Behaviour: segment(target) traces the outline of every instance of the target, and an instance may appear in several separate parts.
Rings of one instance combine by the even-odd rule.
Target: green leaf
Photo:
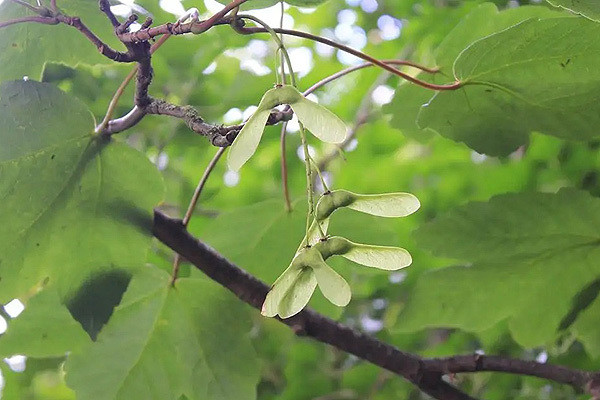
[[[131,278],[130,274],[124,271],[116,270],[112,270],[92,277],[84,282],[74,295],[68,300],[67,307],[71,314],[81,325],[94,341],[102,328],[107,323],[115,307],[119,304]]]
[[[40,358],[53,357],[62,357],[69,351],[73,351],[91,341],[78,322],[74,320],[60,298],[56,288],[46,287],[27,302],[26,308],[19,317],[11,321],[7,332],[0,336],[0,358],[8,357],[17,354]]]
[[[191,400],[202,399],[254,399],[259,370],[254,352],[247,336],[250,326],[247,315],[240,307],[238,301],[214,284],[203,279],[187,278],[178,280],[175,288],[170,287],[168,274],[149,266],[144,272],[135,275],[121,303],[117,308],[112,318],[100,334],[97,341],[70,355],[67,364],[67,383],[76,391],[78,400],[144,399],[179,400],[182,395]]]
[[[460,53],[475,41],[506,29],[530,18],[549,18],[558,17],[565,14],[552,11],[545,7],[535,6],[522,6],[499,11],[496,5],[492,3],[484,3],[477,7],[461,20],[456,26],[444,39],[435,52],[435,63],[442,72],[432,76],[427,74],[420,74],[419,78],[439,84],[450,83],[453,72],[453,64]],[[393,101],[384,109],[392,115],[391,125],[402,131],[406,135],[421,141],[429,139],[431,135],[432,129],[422,129],[417,124],[417,117],[422,105],[426,104],[435,94],[430,90],[404,81],[396,91]]]
[[[600,22],[600,5],[597,1],[593,0],[546,0],[551,4],[555,6],[563,8],[586,17],[595,21]]]
[[[94,121],[84,105],[50,85],[29,81],[16,81],[2,84],[0,90],[0,195],[3,200],[0,217],[4,223],[0,233],[0,302],[7,302],[26,293],[31,287],[49,277],[63,298],[88,277],[100,271],[113,269],[134,270],[142,265],[151,237],[152,209],[162,197],[163,185],[159,173],[142,154],[121,143],[105,141],[93,135]],[[64,123],[68,114],[69,124]]]
[[[434,326],[456,327],[471,331],[481,331],[507,318],[514,339],[523,346],[532,347],[546,343],[554,338],[563,318],[569,313],[573,299],[582,289],[597,279],[600,269],[595,261],[600,254],[600,201],[581,191],[563,190],[556,194],[532,193],[510,194],[495,197],[486,203],[471,203],[458,208],[420,228],[416,233],[418,243],[438,255],[476,262],[473,266],[448,268],[432,271],[421,276],[400,319],[399,331],[411,331]]]
[[[572,140],[587,140],[599,136],[596,127],[600,121],[600,111],[595,97],[600,85],[600,73],[594,66],[600,62],[600,43],[592,39],[600,34],[600,26],[587,20],[578,18],[556,18],[544,20],[530,20],[476,42],[461,53],[454,65],[454,76],[466,84],[461,90],[439,92],[421,111],[418,122],[421,127],[430,128],[451,139],[464,142],[478,152],[494,155],[506,155],[527,142],[529,133],[535,131]],[[573,36],[583,40],[572,41]]]
[[[3,28],[0,37],[0,66],[0,82],[12,79],[20,79],[24,76],[28,76],[34,79],[40,79],[42,69],[45,63],[51,61],[64,63],[71,66],[82,64],[111,64],[115,62],[101,55],[96,48],[82,33],[71,27],[63,24],[57,25],[48,25],[36,23],[20,23]],[[58,3],[61,11],[70,16],[79,16],[89,29],[104,40],[115,49],[125,50],[118,42],[115,36],[111,25],[105,15],[99,11],[97,0],[63,0]],[[6,21],[11,19],[34,15],[24,7],[10,1],[4,1],[0,6],[0,21]]]

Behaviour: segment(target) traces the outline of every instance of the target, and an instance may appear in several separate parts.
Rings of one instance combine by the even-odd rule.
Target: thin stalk
[[[312,157],[310,157],[310,160],[315,169],[320,180],[323,186],[325,192],[329,192],[330,191],[328,186],[326,182],[318,165]]]
[[[304,92],[303,95],[306,96],[310,94],[329,83],[353,72],[366,68],[374,66],[375,65],[369,62],[347,68],[331,75],[327,77],[316,83]],[[410,61],[402,60],[382,60],[383,63],[390,65],[395,65],[408,66],[416,68],[426,73],[433,74],[439,73],[439,69],[435,68],[428,68],[417,64]]]
[[[377,66],[419,86],[433,90],[439,91],[448,90],[457,90],[463,86],[465,82],[457,81],[451,84],[443,85],[434,84],[415,78],[410,75],[400,71],[393,67],[377,59],[362,52],[329,39],[305,32],[287,29],[282,29],[276,28],[272,31],[286,35],[294,36],[303,38],[322,43],[346,52]],[[249,28],[235,26],[235,29],[242,34],[252,34],[269,32],[264,28],[257,27]]]
[[[260,25],[270,34],[273,39],[278,45],[278,47],[284,57],[290,73],[291,84],[295,87],[297,87],[296,81],[291,62],[289,55],[279,36],[277,35],[276,31],[264,22],[258,18],[251,15],[243,14],[238,15],[239,18],[251,20]]]
[[[290,213],[292,209],[289,186],[287,162],[286,147],[286,132],[288,123],[286,120],[282,125],[280,137],[281,152],[281,156],[280,160],[281,164],[281,170],[283,191],[285,207],[287,212]],[[283,85],[287,84],[287,80],[284,67],[285,59],[283,53],[279,53],[281,51],[278,47],[277,53],[278,53],[282,79]],[[284,4],[282,0],[280,3],[281,7],[280,28],[283,28],[284,12]],[[280,40],[283,45],[283,35],[280,35]]]
[[[187,228],[193,214],[195,208],[208,179],[225,150],[227,149],[223,147],[219,148],[207,166],[199,182],[191,199],[186,212],[182,220],[182,225]],[[181,259],[179,253],[176,253],[171,276],[171,285],[174,285],[178,275]]]
[[[18,4],[27,8],[34,12],[38,13],[41,11],[36,7],[34,6],[25,1],[21,0],[10,0],[14,3]],[[38,4],[38,6],[42,6],[40,5]]]
[[[287,158],[286,151],[286,131],[288,122],[287,121],[282,124],[280,140],[281,146],[281,170],[284,199],[286,210],[288,213],[292,211],[291,199],[290,196],[288,178]]]
[[[309,238],[309,234],[311,221],[311,216],[314,216],[314,210],[315,206],[314,201],[314,195],[312,175],[312,169],[311,165],[308,145],[306,135],[305,129],[302,123],[299,120],[299,127],[302,145],[303,146],[304,158],[306,168],[307,190],[307,196],[308,208],[306,222],[306,237]],[[320,233],[323,238],[324,235],[321,225],[317,221],[318,228]]]

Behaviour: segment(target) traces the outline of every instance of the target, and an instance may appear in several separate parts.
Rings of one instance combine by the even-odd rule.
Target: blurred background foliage
[[[453,260],[437,258],[417,247],[410,233],[423,223],[456,206],[507,192],[554,191],[562,187],[578,187],[596,196],[600,195],[598,143],[568,143],[552,137],[533,134],[530,144],[505,158],[488,157],[438,135],[406,136],[388,123],[393,115],[403,115],[402,103],[389,104],[400,81],[371,67],[346,77],[315,92],[315,98],[352,125],[359,112],[368,112],[368,122],[358,127],[356,137],[341,154],[324,144],[311,141],[317,161],[334,154],[324,169],[332,187],[363,193],[403,191],[414,193],[422,203],[421,211],[407,218],[387,221],[349,212],[337,214],[330,231],[360,242],[405,246],[415,259],[410,268],[392,274],[360,268],[338,259],[334,266],[350,281],[354,300],[343,310],[330,305],[317,293],[311,303],[317,310],[406,350],[432,357],[479,351],[599,370],[600,360],[587,357],[582,345],[565,333],[543,347],[524,349],[512,339],[505,321],[483,332],[467,332],[455,329],[429,329],[401,334],[401,312],[419,276],[429,270],[458,263]],[[286,135],[290,190],[296,202],[293,214],[285,213],[281,191],[279,126],[268,127],[256,156],[238,174],[227,170],[224,161],[218,165],[208,183],[190,227],[192,233],[210,244],[230,259],[267,282],[272,282],[288,264],[303,234],[305,180],[299,153],[300,137],[292,122]],[[203,35],[171,38],[155,55],[152,95],[195,107],[208,122],[233,125],[248,117],[263,93],[274,85],[275,47],[267,35],[241,36],[226,27],[217,27]],[[407,58],[433,67],[435,48],[461,19],[483,1],[435,0],[331,0],[316,9],[286,8],[283,25],[333,38],[381,59]],[[397,377],[327,346],[294,336],[286,327],[253,312],[255,327],[251,334],[262,363],[258,400],[424,399],[412,386]],[[148,155],[163,173],[168,194],[162,208],[172,215],[182,215],[203,170],[216,151],[205,139],[190,132],[181,122],[165,117],[150,116],[129,131],[117,136]],[[131,66],[69,66],[47,63],[41,78],[82,99],[90,108],[99,121],[115,89],[130,70]],[[61,359],[29,359],[23,372],[16,360],[1,364],[5,399],[67,400],[75,397],[62,380]],[[453,378],[474,396],[489,399],[574,399],[581,396],[566,388],[531,378],[496,374],[475,374]],[[311,41],[288,37],[284,39],[300,77],[300,90],[357,61],[353,58]],[[174,20],[182,10],[195,6],[206,16],[218,6],[213,0],[160,1],[135,1],[152,13],[157,24]],[[173,253],[157,242],[148,261],[170,271]],[[275,26],[279,24],[280,8],[276,6],[256,13]],[[131,87],[118,105],[117,114],[123,115],[131,108]],[[528,2],[495,0],[500,9],[518,7]],[[124,5],[120,5],[124,14],[131,11]]]

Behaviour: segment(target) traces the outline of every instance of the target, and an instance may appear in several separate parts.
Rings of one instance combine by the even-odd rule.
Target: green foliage
[[[236,171],[252,156],[253,160],[235,175],[222,159],[206,184],[188,230],[245,270],[274,287],[265,314],[289,316],[308,304],[318,311],[409,352],[432,358],[475,351],[526,359],[547,358],[550,363],[591,370],[600,370],[599,224],[600,162],[597,128],[599,10],[595,1],[548,1],[564,10],[537,3],[515,7],[506,1],[378,0],[378,9],[370,13],[345,1],[290,0],[285,23],[356,47],[379,59],[406,58],[440,70],[436,75],[401,68],[421,80],[438,84],[465,83],[459,90],[435,92],[366,67],[314,91],[319,102],[305,99],[299,92],[348,66],[339,49],[329,52],[310,40],[283,36],[289,54],[303,54],[308,68],[297,79],[299,90],[286,86],[269,90],[229,152],[229,166]],[[361,399],[420,398],[411,384],[333,348],[299,338],[275,320],[262,317],[183,261],[176,285],[170,286],[173,252],[150,237],[152,209],[157,206],[172,216],[182,215],[205,167],[214,154],[213,146],[175,118],[148,115],[134,127],[109,139],[93,133],[118,85],[132,67],[104,59],[87,39],[73,27],[29,23],[0,28],[0,302],[20,298],[26,309],[16,318],[0,307],[0,328],[6,320],[8,329],[0,335],[0,357],[27,356],[25,372],[1,361],[4,400],[142,399]],[[195,108],[207,123],[235,125],[250,116],[247,111],[275,81],[280,55],[268,35],[240,35],[225,24],[200,35],[173,37],[154,54],[151,96]],[[285,152],[294,211],[287,213],[282,198],[280,126],[264,127],[272,107],[287,103],[314,137],[308,137],[315,163],[325,165],[323,173],[331,192],[320,197],[306,235],[306,177],[299,132],[287,131]],[[454,376],[451,382],[476,397],[490,399],[582,399],[569,388],[526,377],[491,373]],[[114,49],[124,50],[95,0],[57,0],[66,15],[77,16]],[[151,13],[156,24],[176,21],[177,16],[161,9],[156,0],[135,1]],[[0,21],[34,14],[12,1],[0,2]],[[115,109],[115,117],[127,114],[132,106],[130,86]],[[356,138],[339,157],[333,144],[344,139],[347,126]],[[273,6],[279,12],[277,0],[249,0],[241,10]],[[384,15],[391,15],[400,36],[387,41]],[[388,105],[379,95],[394,89],[393,99]],[[211,13],[197,4],[204,20]],[[325,190],[314,176],[318,195]]]
[[[0,184],[0,194],[5,200],[0,215],[5,224],[0,234],[0,295],[3,302],[25,295],[32,287],[47,279],[54,283],[62,298],[70,294],[86,279],[93,274],[108,269],[135,270],[141,266],[150,242],[151,209],[162,197],[162,179],[146,158],[123,143],[111,143],[93,135],[94,120],[83,104],[50,85],[27,81],[4,82],[0,88],[0,139],[3,145],[0,151],[0,168],[3,178]],[[106,241],[105,237],[118,237],[120,240]],[[66,114],[70,117],[68,126],[64,124]]]
[[[135,276],[109,323],[102,331],[97,341],[75,351],[69,358],[67,364],[67,382],[78,394],[78,399],[178,399],[183,395],[190,399],[253,399],[257,377],[256,359],[249,340],[244,332],[250,330],[247,317],[236,301],[213,284],[197,278],[181,278],[173,289],[169,284],[169,276],[160,270],[149,268]],[[227,351],[222,351],[222,343],[227,343]],[[95,360],[91,366],[89,360]]]
[[[476,42],[461,53],[454,63],[453,72],[457,79],[465,83],[464,90],[437,93],[421,111],[418,122],[422,127],[429,127],[454,140],[463,141],[478,152],[496,155],[507,155],[526,142],[530,131],[536,131],[573,140],[589,140],[597,136],[594,107],[595,85],[599,77],[594,74],[592,66],[600,61],[594,41],[587,42],[583,40],[573,43],[571,37],[591,38],[600,34],[600,25],[582,19],[563,18],[544,20],[530,20]],[[538,41],[539,36],[546,39],[542,42]],[[541,73],[546,78],[540,79]]]
[[[440,255],[475,262],[472,266],[450,268],[432,271],[420,278],[410,301],[400,317],[402,323],[399,329],[409,331],[434,325],[458,327],[471,331],[482,331],[507,318],[514,339],[526,347],[541,346],[556,338],[561,321],[570,310],[573,297],[596,278],[600,272],[593,259],[600,249],[598,243],[597,215],[600,210],[600,202],[583,192],[563,190],[556,194],[524,193],[498,196],[485,203],[470,203],[424,226],[415,233],[421,245]],[[474,312],[482,304],[486,304],[489,310],[483,315]],[[429,313],[419,312],[426,305]]]
[[[452,77],[461,78],[455,74],[454,63],[461,53],[473,43],[488,36],[506,29],[532,18],[554,18],[562,15],[542,7],[532,7],[526,6],[500,11],[494,4],[484,3],[466,15],[444,39],[435,51],[435,61],[440,70],[443,77],[434,76],[431,81],[439,83]],[[428,137],[428,130],[422,130],[426,127],[434,130],[435,127],[423,125],[420,121],[419,111],[432,97],[431,91],[414,85],[404,84],[397,90],[393,101],[388,107],[388,111],[393,113],[392,124],[406,134],[421,140]],[[470,102],[470,97],[466,97],[466,89],[457,91],[461,105],[465,103],[465,98],[469,99],[469,111],[466,115],[470,115],[473,126],[477,123],[486,124],[486,129],[494,125],[494,121],[487,121],[483,120],[487,115],[480,117],[472,112],[472,107],[477,106],[476,101]],[[490,144],[490,147],[495,145],[502,149],[504,145],[513,149],[515,144],[507,144],[499,140]],[[498,136],[492,134],[483,136],[480,140],[492,140]],[[458,140],[463,139],[450,136],[453,139]],[[518,79],[520,74],[513,77]],[[500,152],[494,148],[496,154]],[[502,81],[494,83],[502,84]],[[470,135],[476,135],[476,131]],[[484,91],[490,89],[486,87]],[[530,132],[525,132],[525,136]]]

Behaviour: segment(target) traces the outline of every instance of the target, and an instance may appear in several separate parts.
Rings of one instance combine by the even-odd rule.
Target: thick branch
[[[451,400],[472,400],[472,398],[443,381],[440,373],[432,373],[423,369],[423,362],[418,356],[403,352],[374,338],[336,322],[309,309],[306,309],[293,317],[280,321],[293,329],[297,334],[309,336],[321,342],[326,343],[371,362],[404,377],[425,392],[438,399]],[[233,264],[209,247],[196,239],[187,232],[180,220],[172,219],[156,210],[153,230],[156,237],[204,272],[208,276],[231,291],[243,301],[260,310],[269,288],[267,285]]]
[[[434,359],[429,359],[424,361],[424,369],[429,371],[442,372],[446,374],[456,373],[490,371],[501,372],[538,377],[560,383],[570,385],[577,389],[585,390],[586,386],[594,379],[600,378],[600,374],[565,367],[541,363],[534,361],[504,358],[504,357],[473,354]]]
[[[473,355],[434,359],[424,359],[416,355],[404,352],[367,335],[336,322],[308,308],[293,317],[280,321],[294,330],[297,334],[311,337],[321,342],[329,344],[397,374],[408,380],[426,393],[437,399],[452,400],[466,400],[472,398],[442,380],[443,375],[457,373],[491,371],[533,376],[572,386],[578,390],[584,390],[593,395],[600,394],[600,374],[565,367],[494,356]],[[266,284],[230,262],[211,248],[193,237],[186,231],[180,220],[172,219],[155,210],[153,232],[155,237],[189,261],[211,278],[229,290],[243,301],[260,310],[269,288]]]
[[[138,123],[147,115],[165,115],[180,119],[194,132],[209,139],[212,144],[217,147],[227,147],[231,145],[239,132],[242,128],[243,124],[230,126],[214,125],[206,123],[196,110],[190,106],[180,106],[169,103],[161,99],[154,99],[150,98],[150,102],[145,106],[136,106],[127,114],[123,117],[111,120],[107,123],[105,128],[99,132],[105,135],[112,135],[126,130],[134,126]],[[283,121],[289,121],[293,115],[291,109],[286,109],[282,111],[273,110],[268,118],[267,125],[274,125]]]

